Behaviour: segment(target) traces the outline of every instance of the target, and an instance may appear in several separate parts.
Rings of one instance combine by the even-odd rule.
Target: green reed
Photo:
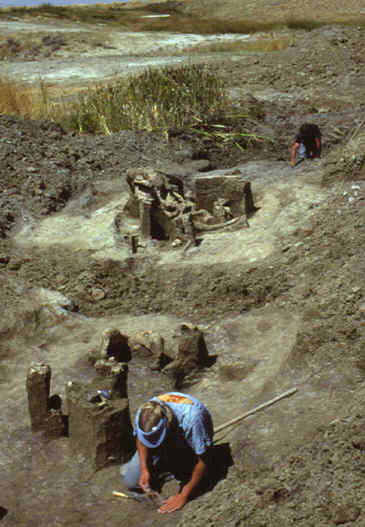
[[[123,129],[152,131],[157,130],[165,132],[170,128],[181,128],[196,122],[196,118],[205,119],[225,109],[227,103],[224,82],[211,72],[203,65],[185,65],[178,68],[169,66],[158,69],[147,69],[142,73],[127,80],[121,79],[109,85],[99,85],[80,94],[77,102],[72,107],[70,113],[66,116],[67,126],[84,133],[109,134]]]

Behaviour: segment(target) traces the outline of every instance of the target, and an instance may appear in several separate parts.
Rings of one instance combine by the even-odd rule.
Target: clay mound
[[[218,485],[207,497],[205,502],[196,500],[192,506],[186,508],[179,527],[193,527],[206,524],[213,526],[223,525],[227,526],[244,525],[248,527],[254,527],[266,525],[279,525],[286,527],[294,525],[326,527],[330,525],[362,525],[361,514],[364,507],[364,498],[361,484],[364,467],[364,441],[363,436],[364,416],[358,413],[343,419],[336,419],[326,428],[321,429],[312,441],[281,461],[273,460],[272,464],[262,471],[254,463],[252,458],[255,450],[254,444],[242,444],[242,467],[245,475],[230,473],[226,483]]]

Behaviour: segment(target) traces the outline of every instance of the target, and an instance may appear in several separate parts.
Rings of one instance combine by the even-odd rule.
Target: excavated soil
[[[30,121],[13,116],[0,116],[0,289],[4,308],[0,328],[0,392],[2,401],[0,447],[0,522],[2,527],[118,526],[127,522],[131,526],[280,526],[323,527],[343,524],[359,527],[365,525],[365,437],[365,337],[364,320],[365,178],[363,142],[365,29],[353,27],[328,26],[308,32],[291,31],[292,45],[283,51],[210,56],[209,62],[227,81],[229,92],[243,116],[239,125],[273,141],[248,142],[244,151],[228,144],[219,145],[183,131],[172,134],[168,141],[157,134],[122,132],[106,137],[78,136],[66,133],[55,123]],[[116,499],[111,492],[122,488],[117,464],[92,474],[82,456],[71,455],[67,437],[51,440],[30,430],[25,387],[26,373],[32,361],[45,361],[53,367],[52,392],[63,395],[68,380],[91,380],[92,372],[86,356],[98,346],[102,330],[114,326],[126,334],[152,329],[165,337],[169,351],[174,352],[176,331],[183,320],[198,324],[204,331],[209,354],[217,360],[184,389],[205,401],[218,425],[295,386],[297,393],[217,435],[215,483],[176,514],[161,516],[148,506]],[[198,160],[205,160],[205,175],[223,173],[250,181],[257,210],[244,229],[203,235],[200,245],[185,252],[181,248],[169,249],[159,241],[134,255],[116,236],[114,219],[128,197],[127,168],[149,166],[195,180],[203,175],[194,169]],[[172,387],[169,377],[151,371],[144,360],[133,358],[130,365],[129,394],[132,415],[146,398]],[[305,162],[292,169],[287,160],[298,126],[304,121],[317,122],[323,133],[322,159]],[[0,65],[22,64],[22,58],[14,57]],[[69,59],[81,69],[75,51]],[[37,67],[42,70],[43,61],[38,57]]]

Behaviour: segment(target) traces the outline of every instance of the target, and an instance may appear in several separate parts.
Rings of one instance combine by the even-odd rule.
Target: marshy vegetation
[[[202,136],[218,145],[230,143],[241,149],[254,142],[272,140],[252,133],[248,128],[247,112],[232,112],[232,106],[227,95],[224,81],[204,65],[185,65],[179,68],[168,66],[156,69],[149,68],[139,75],[127,79],[119,78],[112,83],[95,85],[77,94],[72,102],[52,103],[50,89],[40,80],[38,86],[31,89],[25,85],[17,85],[4,78],[0,78],[0,113],[15,113],[33,118],[53,120],[61,124],[66,130],[81,133],[109,135],[120,130],[154,131],[162,134],[167,141],[171,133],[181,130]]]
[[[15,82],[9,78],[0,76],[0,114],[15,114],[28,117],[33,119],[42,118],[51,118],[54,106],[51,100],[49,90],[45,83],[40,79],[37,86],[31,86],[26,83],[19,82]]]
[[[79,132],[98,133],[108,134],[123,129],[152,131],[153,130],[165,131],[171,128],[181,128],[192,125],[198,119],[208,119],[213,115],[223,112],[227,105],[224,82],[202,65],[187,65],[179,68],[165,67],[158,69],[148,69],[138,76],[132,77],[127,80],[120,79],[108,85],[100,85],[80,93],[77,102],[73,104],[67,117],[67,124]]]

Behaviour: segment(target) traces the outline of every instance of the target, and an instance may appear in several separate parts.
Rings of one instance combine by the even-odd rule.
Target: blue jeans
[[[134,455],[129,462],[121,466],[120,471],[124,485],[129,489],[137,488],[139,487],[138,482],[140,478],[141,472],[141,468],[138,454],[137,450]]]
[[[150,484],[152,488],[157,490],[161,487],[163,483],[175,477],[183,482],[187,482],[190,478],[197,460],[196,456],[190,448],[182,449],[156,449],[156,453],[150,453],[148,461],[151,478]],[[141,474],[141,466],[137,450],[129,462],[121,466],[120,471],[124,485],[129,489],[139,488],[138,482]]]
[[[307,158],[307,154],[305,145],[302,143],[300,143],[298,153],[298,161],[301,161]]]

